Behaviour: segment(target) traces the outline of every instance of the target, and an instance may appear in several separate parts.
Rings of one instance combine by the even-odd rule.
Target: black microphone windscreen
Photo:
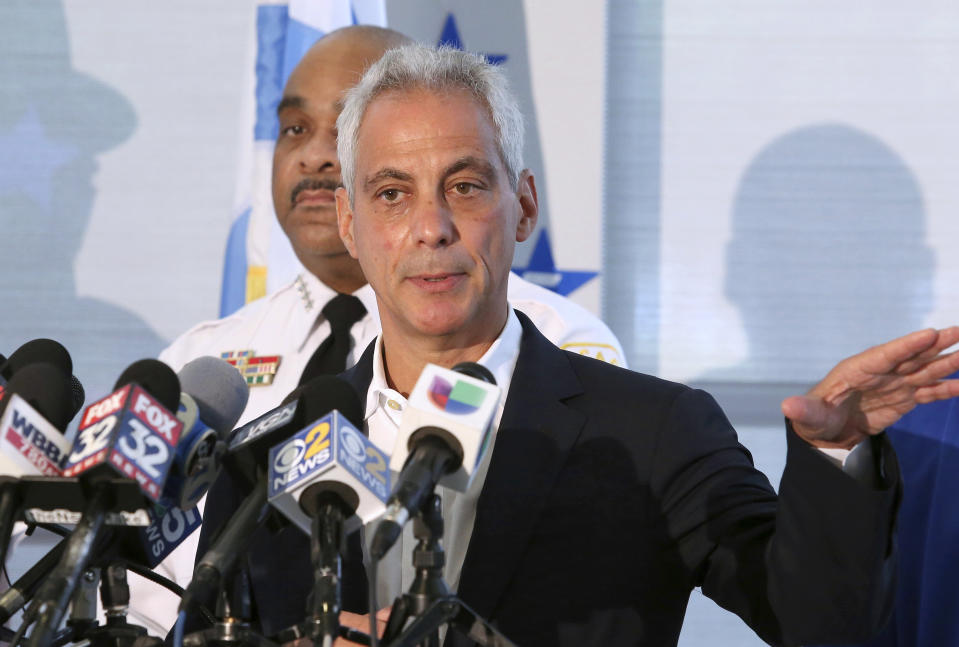
[[[492,373],[483,365],[473,362],[461,362],[452,367],[452,370],[460,373],[496,386],[496,380]]]
[[[180,395],[180,386],[179,379],[172,369],[161,361],[154,359],[141,359],[133,363],[125,369],[114,385],[113,390],[115,391],[131,383],[136,383],[151,395],[168,410],[174,412],[178,410]]]
[[[61,369],[64,374],[71,375],[73,368],[72,361],[69,353],[63,345],[53,339],[39,338],[25,343],[12,353],[0,369],[0,373],[8,380],[18,371],[27,365],[35,363],[45,363],[54,365]]]
[[[196,403],[201,420],[223,438],[232,430],[243,413],[249,397],[249,386],[234,366],[221,359],[210,356],[202,356],[189,362],[182,367],[178,374],[181,390],[191,396]]]
[[[73,412],[71,419],[82,409],[85,399],[85,391],[80,381],[75,375],[71,375],[70,380]]]
[[[6,387],[0,408],[2,412],[12,394],[16,393],[59,430],[63,431],[75,414],[72,402],[72,392],[69,374],[63,372],[59,366],[43,362],[34,362],[19,368],[12,376]]]
[[[347,382],[337,377],[328,375],[321,375],[312,379],[299,389],[304,389],[300,395],[300,399],[303,405],[303,424],[317,419],[336,409],[354,425],[358,428],[362,428],[363,420],[363,408],[356,390]]]

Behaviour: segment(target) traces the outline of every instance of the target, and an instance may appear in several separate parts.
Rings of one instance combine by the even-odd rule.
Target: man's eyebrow
[[[469,169],[474,170],[483,176],[486,181],[492,184],[496,178],[496,171],[493,165],[484,158],[473,156],[466,156],[457,160],[447,167],[444,173],[444,177],[448,177],[461,171]]]
[[[367,189],[381,181],[388,179],[403,181],[407,182],[412,181],[413,177],[408,173],[392,168],[387,167],[366,178],[364,185]]]
[[[278,115],[282,113],[285,110],[293,108],[294,109],[302,109],[305,104],[303,97],[297,96],[284,96],[278,105],[276,111]]]

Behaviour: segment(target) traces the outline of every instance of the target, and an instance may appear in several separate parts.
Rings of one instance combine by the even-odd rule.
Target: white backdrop
[[[388,23],[427,43],[437,41],[448,11],[455,15],[466,48],[492,54],[511,52],[504,66],[517,87],[533,126],[527,152],[538,174],[557,270],[608,271],[571,295],[597,313],[604,293],[607,318],[623,342],[633,366],[676,379],[711,385],[727,405],[762,468],[777,482],[783,449],[774,401],[780,392],[812,380],[842,355],[912,327],[959,322],[959,257],[949,249],[959,234],[957,164],[959,89],[959,8],[932,0],[835,2],[734,0],[721,7],[683,0],[602,3],[548,0],[478,3],[465,0],[389,0]],[[48,335],[66,343],[89,395],[103,395],[130,361],[155,352],[190,325],[217,315],[224,245],[235,211],[240,154],[249,138],[248,70],[253,61],[254,3],[250,0],[98,0],[0,0],[0,352],[8,354],[27,339]],[[604,145],[630,147],[618,131],[605,133],[606,20],[621,5],[636,5],[658,22],[633,26],[659,64],[655,101],[657,148],[619,151],[655,160],[655,210],[638,215],[627,198],[643,177],[616,179],[620,199],[605,213],[607,237],[602,241]],[[682,645],[758,644],[738,620],[694,598]],[[615,272],[624,257],[642,268],[636,239],[653,246],[654,285],[641,284],[633,272]],[[626,97],[645,79],[617,80],[615,90]]]

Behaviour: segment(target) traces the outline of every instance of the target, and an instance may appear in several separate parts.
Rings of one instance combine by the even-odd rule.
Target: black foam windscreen
[[[452,370],[460,373],[496,386],[496,380],[492,373],[483,365],[473,362],[461,362],[452,367]]]
[[[302,420],[304,425],[325,415],[334,409],[338,411],[359,429],[363,428],[363,408],[356,390],[347,382],[337,377],[328,375],[322,375],[314,378],[298,389],[303,389],[299,397],[301,401],[303,414]]]
[[[149,393],[162,405],[169,411],[174,412],[179,409],[180,389],[179,378],[170,367],[161,361],[154,359],[142,359],[136,361],[126,368],[117,380],[114,386],[114,391],[131,383],[137,384]]]
[[[71,391],[73,411],[74,416],[82,409],[85,399],[85,391],[82,384],[76,376],[72,374],[71,379]]]
[[[33,362],[18,369],[9,380],[0,404],[0,414],[4,410],[12,394],[16,393],[59,430],[63,431],[75,414],[73,403],[70,375],[62,370],[60,366],[44,362]]]
[[[39,338],[25,343],[12,353],[0,366],[0,374],[9,381],[15,373],[28,365],[35,363],[45,363],[54,365],[61,369],[63,373],[70,375],[73,369],[72,360],[69,353],[63,345],[53,339]]]

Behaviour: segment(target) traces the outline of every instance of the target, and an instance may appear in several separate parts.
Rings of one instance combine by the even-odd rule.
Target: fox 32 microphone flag
[[[231,228],[225,256],[219,316],[230,314],[246,303],[256,299],[291,280],[299,270],[299,264],[275,218],[271,194],[271,172],[273,148],[278,129],[276,109],[288,76],[309,47],[324,35],[340,27],[356,24],[386,25],[385,0],[291,0],[287,2],[261,2],[256,6],[255,37],[255,57],[248,80],[253,106],[248,112],[253,114],[252,139],[240,169],[237,216]]]

